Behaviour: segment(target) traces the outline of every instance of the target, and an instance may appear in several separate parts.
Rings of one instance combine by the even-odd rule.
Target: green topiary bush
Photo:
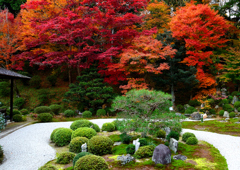
[[[185,143],[189,137],[196,137],[193,133],[187,132],[183,134],[182,139]]]
[[[18,115],[16,114],[20,115],[19,114],[21,115],[21,112],[19,110],[15,109],[13,109],[13,115]],[[10,114],[10,111],[9,112]]]
[[[66,128],[62,128],[58,130],[54,133],[54,141],[56,146],[64,146],[69,144],[71,140],[72,132],[74,132],[70,129]]]
[[[81,152],[75,156],[73,160],[73,167],[74,167],[77,160],[82,157],[88,155],[92,155],[92,153],[86,152]]]
[[[33,76],[29,82],[30,86],[35,88],[38,89],[41,87],[41,83],[42,81],[40,76],[36,75],[34,76]]]
[[[222,101],[218,104],[222,106],[223,106],[227,104],[229,104],[229,103],[228,99],[222,99]]]
[[[106,116],[106,111],[103,109],[98,109],[96,114],[98,117],[105,116]]]
[[[100,157],[101,156],[91,155],[87,155],[85,156],[84,156],[77,160],[74,167],[74,170],[108,170],[108,165],[104,158]]]
[[[24,115],[28,115],[29,113],[30,112],[26,109],[24,109],[20,110],[21,114]]]
[[[76,137],[72,139],[69,146],[69,150],[70,152],[79,153],[81,152],[81,147],[84,143],[88,143],[88,139],[85,137]]]
[[[101,155],[99,156],[103,155],[110,154],[112,153],[113,142],[109,137],[105,136],[95,136],[91,138],[88,143],[88,150],[89,152],[94,154],[97,155]]]
[[[235,109],[232,108],[230,104],[226,104],[223,106],[223,110],[230,112],[229,113],[233,111]]]
[[[224,110],[220,110],[219,112],[219,116],[223,116],[224,114]]]
[[[104,131],[111,132],[115,130],[115,128],[114,124],[109,122],[110,123],[104,123],[102,126],[102,131]]]
[[[146,146],[147,145],[147,141],[146,138],[141,138],[139,139],[140,145],[141,146]]]
[[[48,165],[45,165],[39,168],[38,170],[58,170],[56,167],[50,164],[46,164]]]
[[[177,104],[177,111],[181,113],[184,113],[185,111],[185,110],[183,105],[179,104],[178,106]]]
[[[130,144],[126,147],[126,151],[128,155],[129,154],[133,155],[135,152],[135,145],[131,144]]]
[[[89,139],[92,138],[92,137],[97,135],[97,133],[94,129],[86,127],[82,127],[80,128],[79,128],[74,131],[73,132],[71,137],[72,139],[76,137],[85,137]]]
[[[90,127],[94,124],[88,120],[84,119],[81,120],[77,120],[73,122],[70,126],[71,129],[74,130],[75,130],[81,127]]]
[[[40,107],[36,107],[34,110],[34,113],[40,114],[41,113],[51,113],[51,109],[47,106],[38,106]]]
[[[38,120],[41,122],[51,122],[53,117],[50,113],[40,113],[38,116]]]
[[[115,128],[115,130],[118,130],[118,126],[117,128],[118,124],[118,120],[114,120],[112,123],[114,124]]]
[[[192,106],[188,107],[185,111],[185,114],[193,114],[191,113],[198,111],[193,107]]]
[[[51,110],[55,115],[59,115],[61,108],[61,106],[56,104],[52,104],[54,105],[50,105],[49,107]]]
[[[121,142],[125,144],[129,144],[131,141],[132,140],[132,136],[129,135],[125,133],[123,133],[120,135],[121,141]]]
[[[15,122],[19,122],[23,121],[22,115],[20,114],[15,114],[13,117],[13,121]]]
[[[159,138],[165,138],[166,136],[166,132],[164,130],[160,129],[156,132],[156,136]]]
[[[186,142],[186,144],[190,145],[194,145],[198,144],[198,139],[195,137],[189,137]]]
[[[4,157],[4,152],[1,145],[0,146],[0,165],[3,161]]]
[[[149,146],[145,146],[139,147],[140,148],[136,151],[135,156],[135,157],[139,159],[144,158],[152,157],[153,156],[153,152],[155,148],[153,145],[147,145]]]
[[[188,104],[193,107],[200,106],[201,104],[202,103],[197,100],[195,98],[194,100],[190,100]]]
[[[60,164],[67,164],[73,161],[73,160],[75,156],[75,154],[70,152],[63,152],[65,153],[61,153],[57,158],[56,162]]]
[[[24,99],[20,97],[18,99],[17,97],[14,101],[14,106],[17,106],[19,108],[17,109],[22,109],[22,107],[23,107],[25,103],[25,99]]]
[[[82,114],[83,118],[91,118],[92,116],[92,112],[88,111],[84,111]]]
[[[228,96],[228,100],[230,104],[233,99],[233,96]]]
[[[50,136],[50,140],[53,142],[55,142],[54,137],[55,132],[58,130],[63,128],[64,129],[63,127],[59,127],[61,128],[57,128],[53,130]]]
[[[240,101],[238,101],[234,103],[234,108],[239,108],[240,106]]]
[[[67,109],[69,110],[65,110],[64,112],[64,116],[69,117],[73,117],[77,115],[77,113],[73,110]]]
[[[210,114],[214,114],[215,116],[216,112],[215,109],[210,109],[209,112]]]
[[[170,141],[170,138],[173,138],[177,140],[178,141],[179,140],[179,136],[180,136],[178,132],[172,131],[167,135],[167,140]]]
[[[100,129],[98,125],[97,124],[93,124],[93,127],[92,127],[96,132],[100,132]]]
[[[234,116],[236,115],[235,112],[230,112],[229,115],[230,118],[236,117]]]

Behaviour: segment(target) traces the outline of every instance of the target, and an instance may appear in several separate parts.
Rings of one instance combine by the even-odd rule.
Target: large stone
[[[165,127],[164,130],[166,133],[166,138],[168,135],[171,131],[172,130],[168,127]]]
[[[229,113],[226,111],[224,111],[223,117],[229,118]]]
[[[173,151],[175,152],[173,153],[176,153],[178,148],[178,141],[176,139],[172,138],[170,138],[169,148]]]
[[[133,140],[133,145],[135,145],[135,152],[139,149],[140,145],[139,138],[137,140]]]
[[[218,109],[220,107],[217,105],[216,104],[215,109]]]
[[[195,112],[191,114],[191,118],[194,120],[201,120],[201,114],[198,113],[200,112]]]
[[[175,113],[176,116],[182,116],[182,114],[180,113]]]
[[[165,145],[163,144],[161,144],[157,146],[154,150],[152,160],[153,162],[154,160],[155,164],[167,164],[171,163],[171,152],[169,148]]]
[[[183,160],[183,161],[187,159],[187,157],[183,155],[179,154],[180,155],[175,155],[174,154],[173,159],[178,160]]]
[[[119,156],[118,155],[117,160],[121,161],[121,164],[124,165],[134,160],[136,158],[133,157],[129,154],[128,153],[125,157],[125,155]]]
[[[234,96],[231,103],[234,105],[236,101],[237,102],[238,101],[238,97],[236,96]]]

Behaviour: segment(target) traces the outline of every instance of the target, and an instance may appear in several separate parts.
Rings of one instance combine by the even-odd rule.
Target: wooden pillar
[[[11,78],[11,88],[10,101],[10,120],[12,123],[13,119],[13,78]]]

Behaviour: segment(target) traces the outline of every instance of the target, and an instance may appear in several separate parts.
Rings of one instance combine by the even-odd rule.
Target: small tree
[[[149,132],[150,128],[149,124],[153,123],[158,122],[159,128],[169,127],[173,129],[177,126],[179,126],[179,121],[181,117],[179,117],[169,111],[169,107],[171,106],[171,95],[164,93],[160,91],[151,91],[143,89],[141,90],[134,90],[127,92],[125,96],[120,96],[116,97],[113,101],[112,107],[114,111],[118,111],[120,116],[124,118],[122,121],[117,121],[119,125],[119,130],[122,132],[129,132],[131,131],[142,132],[143,136]]]

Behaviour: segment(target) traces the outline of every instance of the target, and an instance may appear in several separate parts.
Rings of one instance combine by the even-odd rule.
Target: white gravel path
[[[0,139],[0,143],[3,147],[4,153],[7,160],[0,166],[0,170],[36,170],[43,165],[49,161],[56,158],[55,157],[56,154],[54,149],[49,145],[50,139],[50,135],[54,129],[60,127],[64,127],[69,128],[72,122],[61,122],[57,123],[41,123],[30,125],[26,127],[20,129]],[[183,133],[186,132],[191,132],[195,134],[198,139],[206,141],[216,147],[227,160],[229,170],[240,170],[240,160],[239,162],[240,154],[240,137],[235,137],[227,135],[223,135],[209,132],[197,131],[187,129],[183,129]],[[100,128],[104,122],[111,122],[116,119],[96,119],[94,120],[90,120],[94,123],[98,124]]]

